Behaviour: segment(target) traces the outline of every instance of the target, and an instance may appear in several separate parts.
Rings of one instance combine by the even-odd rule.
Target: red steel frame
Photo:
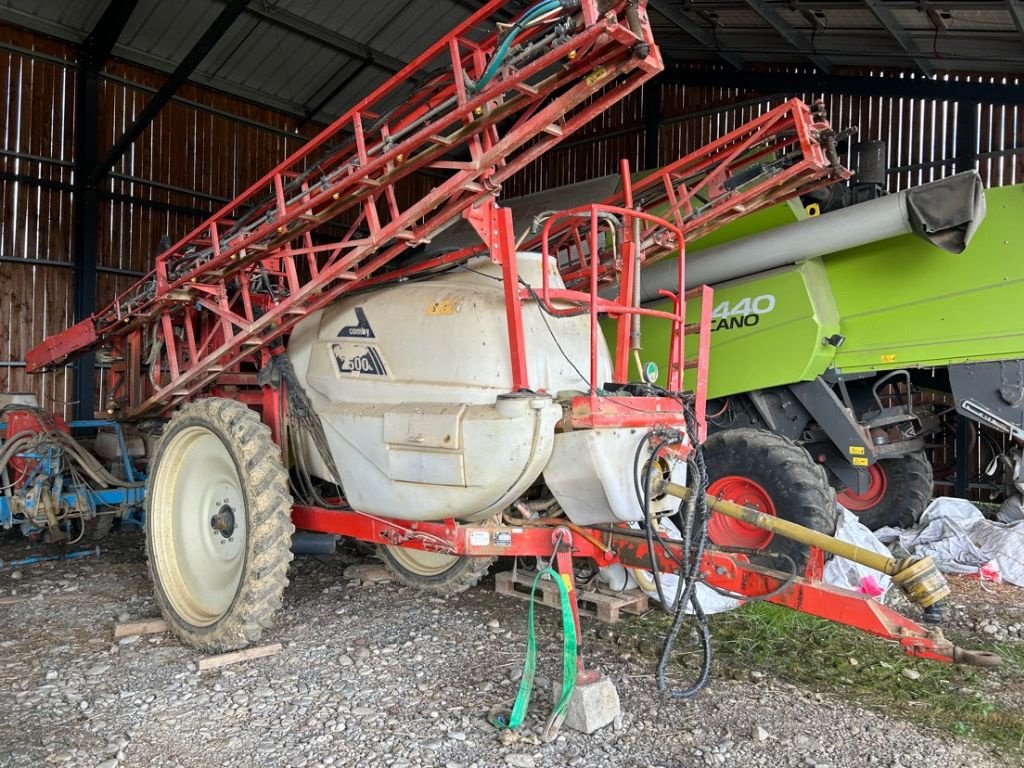
[[[630,568],[650,569],[650,555],[645,537],[629,528],[582,528],[568,523],[559,527],[565,547],[556,547],[555,527],[525,524],[515,528],[461,524],[453,520],[438,522],[414,522],[393,520],[357,512],[346,513],[305,506],[295,506],[292,519],[299,528],[347,536],[369,542],[465,556],[526,556],[549,557],[559,554],[558,568],[571,586],[571,558],[591,560],[600,566],[618,563]],[[825,619],[852,626],[876,636],[898,642],[908,655],[948,662],[954,661],[953,648],[938,635],[859,592],[823,584],[803,575],[789,579],[787,574],[751,564],[746,557],[710,549],[705,552],[700,574],[709,584],[746,596],[768,595],[789,580],[789,587],[768,601]],[[654,553],[661,572],[674,573],[678,567],[672,556],[682,559],[681,543],[662,539]],[[498,537],[495,533],[514,530],[512,536]],[[815,559],[820,564],[820,551],[814,549]]]
[[[647,20],[644,3],[581,0],[570,30],[542,25],[527,28],[516,44],[536,51],[502,69],[473,93],[466,80],[479,81],[499,41],[494,34],[480,41],[477,30],[491,22],[506,0],[492,0],[378,89],[157,259],[156,269],[97,314],[28,351],[29,372],[54,366],[88,350],[100,348],[114,361],[109,389],[113,410],[125,419],[167,413],[188,398],[217,386],[255,387],[255,371],[265,364],[269,346],[289,331],[302,317],[374,279],[395,279],[384,269],[415,245],[424,243],[478,203],[492,199],[502,182],[663,69]],[[419,169],[444,174],[433,189],[407,206],[400,205],[396,183]],[[423,69],[443,69],[408,96],[406,87]],[[517,373],[518,384],[526,380],[524,367]],[[148,382],[143,375],[145,357],[150,373]]]
[[[668,229],[652,223],[641,232],[647,264],[677,252],[683,245],[674,235],[680,232],[689,243],[729,222],[767,206],[848,178],[851,172],[839,165],[834,149],[835,134],[819,105],[811,107],[798,99],[791,99],[705,146],[631,183],[626,172],[620,191],[599,202],[605,206],[633,208],[635,200],[645,210],[671,222]],[[545,237],[550,243],[549,250],[557,255],[565,285],[586,290],[586,283],[592,279],[591,264],[578,221],[564,219],[561,225],[523,240],[519,247],[524,250],[539,250]],[[603,250],[599,250],[598,280],[606,282],[617,276],[614,263]],[[463,259],[467,252],[481,253],[487,246],[475,246],[434,260],[436,265]],[[761,164],[769,166],[762,172],[745,181],[742,174]],[[620,277],[627,282],[632,277],[624,274]]]
[[[819,187],[849,178],[850,172],[839,165],[834,149],[835,134],[818,105],[812,108],[798,99],[791,99],[696,151],[665,166],[635,182],[624,181],[620,191],[601,202],[606,205],[633,207],[633,200],[642,202],[644,209],[672,222],[673,229],[668,231],[652,223],[641,231],[647,264],[681,251],[683,241],[675,236],[678,231],[688,243],[736,219],[783,200],[800,196]],[[552,250],[558,253],[561,272],[567,286],[584,286],[595,277],[586,252],[575,229],[569,222],[546,236],[556,240]],[[601,251],[597,278],[604,283],[614,275],[613,263]],[[540,237],[525,241],[524,248],[536,248]],[[754,174],[746,181],[745,172]],[[758,174],[758,166],[765,166]]]

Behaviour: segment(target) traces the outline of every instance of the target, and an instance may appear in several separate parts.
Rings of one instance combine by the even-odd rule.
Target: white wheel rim
[[[417,575],[427,577],[441,575],[451,568],[458,560],[460,556],[425,551],[402,547],[389,547],[389,551],[392,557],[403,567]]]
[[[150,525],[156,574],[166,597],[175,611],[193,626],[210,626],[223,617],[233,603],[240,584],[245,563],[247,530],[244,496],[237,468],[230,452],[218,435],[205,427],[191,426],[176,433],[164,447],[150,492]]]

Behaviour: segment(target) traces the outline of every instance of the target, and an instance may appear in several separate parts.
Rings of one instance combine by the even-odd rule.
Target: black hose
[[[657,686],[674,699],[690,699],[705,688],[710,678],[712,655],[709,623],[694,589],[700,580],[700,568],[707,543],[709,516],[705,498],[708,481],[702,449],[698,440],[696,419],[687,402],[682,400],[693,465],[697,472],[689,472],[688,480],[692,493],[689,501],[679,504],[686,512],[680,515],[683,539],[682,556],[675,597],[673,622],[666,635],[656,668]],[[679,633],[687,617],[686,609],[688,605],[692,608],[697,627],[702,656],[701,667],[695,680],[686,688],[679,690],[668,690],[667,669]],[[645,514],[644,523],[646,530],[651,567],[660,600],[666,606],[654,546],[654,527],[649,518],[649,504],[650,474],[656,464],[657,446],[644,472],[644,489],[641,502]],[[645,436],[637,450],[637,463],[643,447],[660,434],[653,431]],[[664,431],[659,436],[669,439]]]

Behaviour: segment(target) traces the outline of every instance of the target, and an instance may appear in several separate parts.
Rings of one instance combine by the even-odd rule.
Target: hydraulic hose
[[[530,22],[543,15],[563,7],[561,0],[544,0],[525,12],[512,26],[505,37],[499,45],[479,80],[474,83],[470,83],[470,89],[475,92],[486,86],[495,75],[507,56],[509,50],[519,35]]]

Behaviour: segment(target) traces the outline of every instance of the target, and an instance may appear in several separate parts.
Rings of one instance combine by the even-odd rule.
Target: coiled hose
[[[683,442],[682,435],[678,430],[662,428],[648,432],[638,445],[635,457],[635,478],[642,476],[642,485],[636,480],[637,496],[643,510],[643,525],[647,539],[651,570],[659,599],[663,605],[667,605],[655,548],[660,543],[664,552],[680,566],[673,606],[673,621],[666,635],[656,668],[657,687],[674,699],[690,699],[705,688],[710,678],[712,656],[710,627],[695,590],[700,577],[700,569],[708,538],[709,513],[704,497],[709,483],[702,449],[697,438],[697,421],[689,405],[683,402],[687,435],[691,449],[687,482],[692,492],[689,500],[680,503],[677,513],[679,528],[683,536],[682,556],[678,558],[656,533],[650,509],[650,490],[654,472],[658,471],[660,454]],[[676,641],[687,617],[686,606],[692,608],[702,655],[701,665],[696,678],[688,687],[678,690],[668,690],[667,670]],[[646,465],[640,473],[640,463],[645,447],[654,445]]]

